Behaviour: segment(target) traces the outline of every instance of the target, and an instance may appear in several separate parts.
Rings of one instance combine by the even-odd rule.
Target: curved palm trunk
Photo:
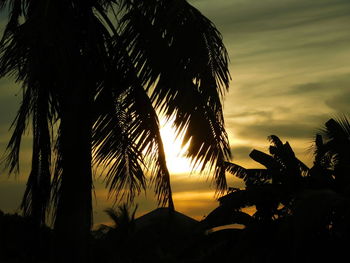
[[[92,185],[91,156],[91,134],[92,126],[90,110],[91,106],[87,87],[81,83],[74,86],[64,94],[64,99],[61,124],[62,170],[63,170],[59,192],[55,224],[55,245],[54,250],[55,262],[88,262],[89,235],[92,222],[92,198],[91,193]]]

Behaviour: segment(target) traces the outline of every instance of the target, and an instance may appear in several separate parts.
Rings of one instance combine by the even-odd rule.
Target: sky
[[[350,0],[193,0],[189,1],[214,23],[221,33],[230,58],[230,70],[232,77],[229,93],[225,96],[224,107],[224,116],[233,156],[233,162],[249,168],[258,167],[248,156],[252,148],[267,152],[269,143],[266,137],[273,134],[290,143],[298,157],[308,165],[312,165],[312,155],[310,149],[315,134],[329,118],[343,114],[350,114],[350,84]],[[181,156],[181,150],[176,146],[179,142],[172,143],[172,129],[167,126],[162,129],[170,170],[176,210],[200,220],[217,206],[210,176],[186,172],[186,161]],[[24,140],[22,155],[22,175],[8,178],[7,174],[0,174],[0,209],[9,212],[17,211],[23,191],[30,162],[30,140],[27,136]],[[0,151],[3,152],[9,137],[8,129],[17,111],[21,95],[17,86],[10,79],[1,79],[0,84]],[[113,204],[113,198],[106,200],[108,194],[101,183],[101,179],[97,178],[95,192],[94,211],[95,223],[108,223],[108,219],[103,210]],[[135,200],[139,205],[137,216],[143,214],[157,207],[150,189],[146,194]],[[242,182],[228,175],[229,186],[242,187]],[[0,23],[4,25],[4,18],[0,15]],[[179,156],[174,149],[180,151]]]

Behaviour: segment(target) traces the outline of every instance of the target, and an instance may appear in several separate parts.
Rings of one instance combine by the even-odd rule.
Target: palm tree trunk
[[[92,200],[91,191],[92,187],[91,154],[91,140],[92,124],[90,111],[91,107],[88,88],[81,83],[76,85],[72,85],[70,90],[65,92],[61,122],[62,172],[61,184],[59,192],[59,197],[54,228],[55,230],[55,237],[54,252],[55,262],[88,262],[89,240],[90,230],[92,223]]]

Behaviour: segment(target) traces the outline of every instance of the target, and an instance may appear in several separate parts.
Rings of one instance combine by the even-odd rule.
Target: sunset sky
[[[299,158],[309,165],[313,164],[310,149],[314,135],[326,120],[341,113],[350,114],[350,1],[343,0],[193,0],[189,1],[212,21],[222,34],[229,54],[232,79],[230,90],[224,101],[224,115],[233,155],[233,161],[249,168],[257,165],[249,159],[248,155],[253,148],[266,151],[268,146],[267,135],[276,134],[284,141],[289,141]],[[186,166],[186,161],[174,149],[181,151],[180,147],[171,145],[172,135],[171,128],[167,126],[162,129],[171,173],[175,205],[175,209],[199,220],[217,205],[213,193],[214,189],[210,185],[210,177],[196,174],[189,175]],[[16,178],[9,178],[4,172],[0,177],[0,209],[9,212],[17,211],[23,191],[29,168],[31,148],[30,137],[24,139],[22,158],[22,174]],[[18,108],[21,95],[19,88],[10,79],[1,79],[0,84],[0,152],[4,151],[9,138],[8,130]],[[96,195],[95,206],[95,223],[107,222],[109,220],[102,210],[112,205],[112,200],[106,201],[107,194],[102,185],[97,182],[95,191]],[[146,194],[137,199],[139,215],[156,208],[152,191],[150,189]],[[241,187],[242,183],[228,175],[229,186]],[[5,17],[1,15],[0,20],[2,27],[5,22]]]

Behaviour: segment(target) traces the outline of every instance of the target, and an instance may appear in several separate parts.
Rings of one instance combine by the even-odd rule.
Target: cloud
[[[320,0],[316,1],[286,0],[282,1],[274,0],[261,1],[255,0],[236,0],[230,1],[222,0],[218,0],[214,2],[209,0],[203,0],[199,1],[190,1],[196,7],[220,26],[222,25],[226,29],[240,25],[239,32],[248,33],[250,28],[252,32],[260,31],[263,29],[289,29],[293,26],[302,26],[308,23],[313,23],[329,19],[342,17],[348,15],[349,6],[349,2],[345,0]]]
[[[282,121],[280,122],[277,121],[264,124],[257,124],[249,126],[249,131],[243,129],[239,134],[242,136],[246,136],[252,138],[257,138],[255,137],[263,138],[271,135],[275,135],[279,136],[283,138],[310,138],[310,132],[314,127],[310,125],[303,123],[291,123]]]
[[[251,111],[247,110],[248,111],[231,113],[225,115],[225,118],[229,120],[231,119],[240,120],[246,120],[250,118],[258,118],[261,122],[261,120],[265,120],[267,121],[272,119],[273,117],[273,113],[272,111],[264,110],[256,110]]]
[[[346,91],[346,92],[339,94],[336,95],[326,100],[326,105],[328,106],[339,114],[350,114],[350,103],[349,105],[350,97],[350,91]],[[350,85],[349,84],[348,89],[350,89]]]
[[[303,83],[289,87],[289,88],[281,91],[278,95],[282,95],[284,96],[288,95],[299,96],[307,96],[316,95],[320,97],[320,95],[326,96],[330,94],[344,94],[348,92],[350,85],[350,74],[341,74],[339,75],[334,75],[328,78],[319,80],[318,82],[313,82]]]
[[[244,91],[237,92],[227,99],[226,104],[225,118],[226,124],[229,134],[232,134],[233,141],[240,142],[238,146],[251,147],[265,143],[267,136],[274,134],[288,140],[303,140],[306,148],[317,131],[327,120],[337,114],[350,112],[349,102],[350,94],[349,90],[350,84],[350,68],[348,72],[338,72],[328,76],[320,76],[311,81],[301,78],[297,80],[298,83],[288,85],[289,82],[293,83],[295,81],[282,76],[281,78],[285,80],[284,88],[276,88],[276,81],[271,80],[269,88],[265,88],[265,83],[261,84],[257,84],[258,88],[252,89],[244,95]],[[227,102],[237,101],[238,99],[239,103],[235,105]],[[234,149],[238,145],[232,145],[233,153],[235,153]]]
[[[251,146],[235,146],[231,148],[231,152],[233,153],[233,160],[237,160],[249,159],[249,155],[253,149],[253,147]]]
[[[248,123],[244,125],[237,124],[233,121],[229,122],[230,126],[234,127],[235,133],[237,137],[251,141],[266,141],[266,138],[271,135],[276,135],[284,139],[288,140],[293,139],[295,140],[302,139],[311,141],[318,129],[332,116],[313,114],[310,115],[303,116],[299,119],[284,120],[272,119],[269,121],[264,122],[264,121],[252,123]],[[244,146],[240,145],[240,147],[236,147],[232,146],[233,150],[233,154],[238,148],[238,154],[244,153],[253,146],[245,145]]]

